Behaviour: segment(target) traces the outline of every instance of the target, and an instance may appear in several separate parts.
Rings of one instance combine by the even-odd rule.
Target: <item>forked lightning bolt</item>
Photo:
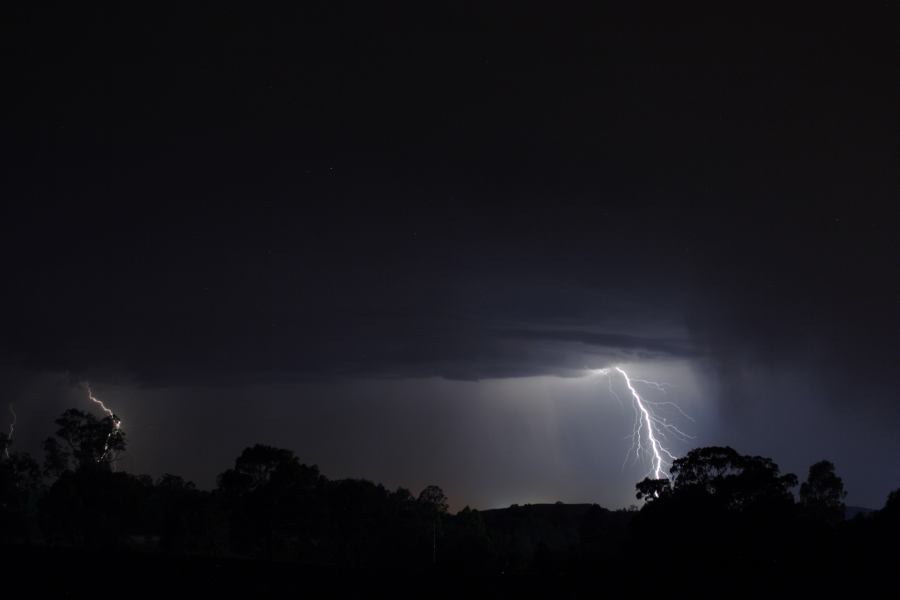
[[[618,400],[620,396],[613,390],[610,370],[614,370],[623,376],[626,387],[631,395],[635,409],[635,422],[632,434],[632,446],[628,454],[633,450],[635,454],[635,459],[640,459],[643,452],[649,456],[651,465],[650,474],[656,479],[669,478],[667,470],[676,457],[663,443],[670,435],[682,441],[692,438],[659,414],[656,407],[668,406],[674,408],[681,416],[693,421],[678,405],[670,401],[651,401],[643,398],[635,387],[635,383],[644,384],[664,393],[670,384],[631,378],[626,371],[618,366],[602,369],[596,372],[609,377],[609,390]]]
[[[101,400],[94,396],[90,386],[87,382],[85,386],[89,399],[100,407],[112,420],[113,428],[109,433],[104,444],[104,450],[102,455],[98,458],[97,462],[103,461],[109,453],[109,445],[112,435],[121,428],[122,422],[117,415],[114,414],[112,410],[107,407]]]

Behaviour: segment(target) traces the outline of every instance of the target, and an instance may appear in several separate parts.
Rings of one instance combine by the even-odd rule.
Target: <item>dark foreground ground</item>
[[[489,598],[754,597],[782,597],[805,598],[815,595],[874,595],[893,598],[898,589],[896,578],[900,565],[888,559],[869,566],[855,564],[845,569],[811,564],[787,570],[731,569],[706,570],[702,564],[671,563],[651,552],[578,572],[565,572],[565,568],[542,572],[499,573],[491,575],[465,575],[438,568],[424,572],[347,570],[321,566],[225,558],[177,557],[128,550],[113,552],[19,546],[0,546],[4,587],[0,598],[155,598],[178,597],[213,598]]]

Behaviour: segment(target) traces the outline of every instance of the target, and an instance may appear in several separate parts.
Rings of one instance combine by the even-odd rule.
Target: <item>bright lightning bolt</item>
[[[117,428],[120,422],[112,410],[107,407],[101,400],[94,396],[91,388],[89,384],[85,384],[85,386],[89,399],[100,407],[106,414],[112,418]]]
[[[103,412],[107,414],[112,420],[113,426],[112,430],[108,433],[104,446],[103,454],[97,459],[97,462],[101,462],[106,458],[110,451],[109,446],[112,435],[121,428],[122,422],[120,418],[99,399],[93,395],[93,393],[89,383],[85,383],[85,388],[89,398],[92,402],[99,406]]]
[[[12,402],[8,406],[10,413],[12,417],[12,420],[9,426],[9,433],[8,433],[6,446],[4,448],[4,453],[6,458],[9,459],[10,458],[9,451],[9,444],[12,440],[15,431],[15,427],[17,422],[17,417]]]
[[[664,393],[669,384],[633,378],[621,367],[617,366],[611,368],[621,374],[630,393],[635,407],[635,420],[632,432],[632,445],[625,458],[633,451],[636,459],[641,457],[642,451],[650,455],[651,473],[655,479],[669,478],[667,470],[676,457],[663,443],[669,435],[683,441],[692,438],[665,418],[657,414],[656,407],[670,406],[687,419],[693,421],[678,405],[670,401],[651,401],[643,398],[635,387],[636,383],[644,384]],[[618,394],[613,390],[610,369],[606,368],[595,371],[609,378],[609,389],[613,396],[620,400]]]

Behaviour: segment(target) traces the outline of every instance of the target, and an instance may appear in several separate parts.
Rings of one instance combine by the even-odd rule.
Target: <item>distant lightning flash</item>
[[[10,458],[9,451],[9,445],[12,440],[15,431],[15,427],[17,422],[17,417],[12,402],[8,406],[10,414],[12,415],[12,420],[9,426],[9,433],[8,433],[6,446],[4,448],[4,453],[6,458],[9,459]]]
[[[635,383],[642,383],[665,393],[665,387],[670,384],[631,378],[626,371],[618,366],[611,368],[621,374],[630,393],[635,407],[635,422],[632,434],[632,446],[628,454],[633,450],[638,460],[643,452],[650,456],[651,468],[650,473],[656,479],[669,478],[667,470],[676,456],[664,446],[661,440],[666,440],[668,434],[682,441],[692,438],[666,419],[657,414],[656,407],[670,406],[687,419],[693,421],[678,405],[671,401],[655,402],[643,398],[634,386]],[[620,398],[612,389],[612,380],[609,367],[596,372],[609,377],[610,390],[614,397]]]
[[[104,450],[102,455],[97,459],[97,463],[103,461],[109,453],[109,445],[112,435],[121,428],[122,422],[120,418],[99,399],[93,395],[92,389],[88,383],[85,383],[85,388],[90,400],[101,408],[112,420],[113,428],[109,433],[104,444]]]

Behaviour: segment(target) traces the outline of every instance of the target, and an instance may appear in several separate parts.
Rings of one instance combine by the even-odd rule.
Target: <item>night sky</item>
[[[303,4],[295,13],[213,3],[201,9],[21,7],[1,19],[6,109],[2,113],[0,393],[18,412],[15,447],[37,453],[55,418],[67,406],[93,410],[79,384],[85,381],[122,417],[130,446],[123,465],[132,472],[179,473],[208,488],[243,448],[257,442],[287,447],[331,477],[360,477],[417,490],[433,482],[443,487],[454,508],[559,500],[627,507],[648,465],[627,461],[633,415],[592,369],[624,364],[635,376],[672,383],[667,394],[696,419],[683,425],[695,439],[674,448],[719,444],[770,457],[803,478],[810,463],[830,458],[849,489],[847,503],[878,508],[900,481],[898,143],[897,5],[885,2],[845,6],[845,12],[708,14],[601,12],[560,17],[540,13],[392,15]],[[401,16],[418,18],[416,27],[400,29]]]

